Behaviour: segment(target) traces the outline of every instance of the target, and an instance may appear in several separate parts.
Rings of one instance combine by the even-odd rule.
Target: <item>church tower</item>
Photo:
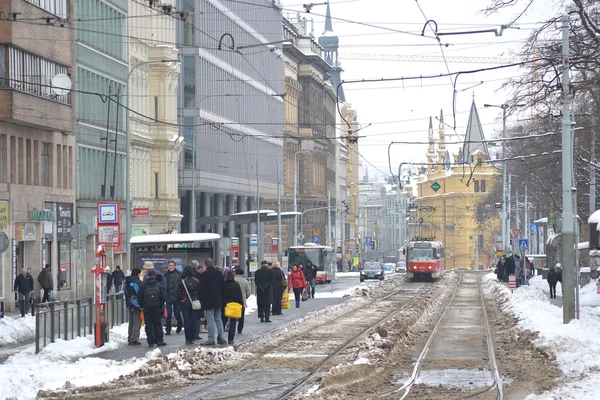
[[[332,67],[331,76],[329,81],[335,90],[339,89],[338,93],[339,99],[342,103],[346,103],[343,87],[339,86],[341,82],[341,73],[343,70],[339,62],[338,55],[339,40],[338,36],[334,34],[332,24],[330,5],[327,1],[325,27],[322,35],[318,40],[319,44],[323,47],[325,61]]]
[[[446,157],[445,134],[445,129],[443,117],[443,110],[440,110],[439,126],[438,131],[439,138],[438,149],[438,158],[439,162],[443,164],[441,167],[442,170],[446,170]]]
[[[435,165],[431,165],[435,162],[435,153],[434,136],[432,120],[432,117],[430,117],[428,135],[428,144],[429,142],[427,153],[427,158],[429,166],[428,171],[432,173],[436,170]]]

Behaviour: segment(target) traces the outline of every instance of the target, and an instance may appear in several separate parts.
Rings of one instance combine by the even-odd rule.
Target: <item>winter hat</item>
[[[148,261],[146,261],[145,263],[144,261],[143,269],[147,270],[154,269],[154,266],[152,262]]]

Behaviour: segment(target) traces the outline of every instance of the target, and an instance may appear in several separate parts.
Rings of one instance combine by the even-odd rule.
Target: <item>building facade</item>
[[[127,81],[129,68],[128,57],[127,34],[128,0],[82,0],[75,3],[75,76],[74,85],[77,90],[74,94],[75,128],[77,143],[77,222],[84,224],[89,234],[82,248],[82,265],[89,266],[95,264],[97,203],[101,201],[121,202],[121,234],[125,234],[125,209],[126,123],[124,103],[127,95]],[[107,266],[124,265],[123,249],[107,248]],[[86,268],[81,267],[82,295],[93,294],[93,277]]]
[[[421,176],[417,184],[418,196],[414,209],[415,216],[414,235],[421,237],[434,237],[444,243],[446,256],[445,265],[446,269],[476,267],[481,269],[490,266],[495,253],[495,229],[485,231],[480,229],[475,218],[476,206],[486,195],[499,171],[489,163],[490,157],[484,142],[485,138],[474,101],[471,108],[463,147],[454,155],[452,163],[445,146],[443,118],[441,119],[438,135],[438,150],[433,152],[433,142],[428,151],[428,159],[437,165],[428,166],[426,175]],[[433,139],[433,130],[430,123],[429,136]],[[498,218],[497,225],[501,225]]]
[[[2,1],[2,9],[6,15],[13,15],[15,19],[26,18],[28,22],[11,21],[7,17],[0,22],[1,85],[0,90],[0,231],[6,236],[2,243],[7,244],[0,254],[0,299],[4,299],[7,310],[14,310],[13,282],[23,267],[28,269],[35,281],[44,264],[50,266],[56,292],[59,299],[75,297],[77,285],[70,233],[70,227],[74,220],[76,157],[73,106],[74,94],[56,87],[61,80],[66,87],[68,81],[73,81],[73,25],[70,21],[73,15],[72,4],[66,0],[47,3],[19,0]],[[39,284],[35,283],[35,297],[40,296]],[[64,29],[58,24],[50,24],[45,21],[62,21]]]
[[[282,52],[271,43],[281,43],[283,18],[277,4],[264,2],[264,7],[250,7],[246,4],[216,0],[179,0],[176,7],[184,13],[186,20],[178,23],[177,40],[183,63],[178,94],[178,120],[182,124],[186,144],[179,165],[179,193],[181,200],[181,232],[213,231],[227,237],[239,236],[241,259],[248,249],[247,233],[257,233],[256,223],[207,223],[207,218],[263,208],[265,201],[276,199],[277,171],[283,171],[283,109],[284,101]]]
[[[162,3],[161,9],[154,9],[136,1],[129,1],[129,11],[137,17],[131,19],[129,25],[129,36],[139,39],[131,42],[129,47],[130,93],[128,103],[130,108],[131,160],[131,177],[132,235],[157,234],[177,231],[182,217],[180,213],[179,194],[177,185],[179,158],[184,144],[177,125],[177,95],[179,76],[178,50],[175,43],[176,33],[175,19],[163,10],[170,3]]]

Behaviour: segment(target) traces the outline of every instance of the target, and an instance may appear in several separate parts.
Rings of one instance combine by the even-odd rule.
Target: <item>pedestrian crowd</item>
[[[165,272],[161,274],[151,262],[146,262],[142,269],[134,268],[129,276],[124,279],[124,290],[129,316],[128,343],[132,346],[141,345],[140,336],[142,321],[144,321],[148,347],[165,345],[164,336],[170,336],[174,327],[177,335],[183,330],[186,344],[192,344],[201,339],[200,334],[207,333],[207,338],[201,345],[234,344],[235,335],[243,332],[247,299],[252,295],[250,284],[244,277],[244,270],[238,266],[227,268],[214,265],[213,259],[207,258],[203,265],[194,260],[180,272],[177,270],[175,261],[169,261]],[[282,315],[282,308],[289,308],[289,292],[293,289],[296,299],[296,308],[300,306],[300,299],[314,298],[316,267],[308,262],[306,267],[301,264],[294,266],[288,280],[278,261],[271,263],[263,260],[260,267],[254,274],[259,320],[265,323],[271,322],[271,316]],[[164,332],[160,319],[165,318]],[[173,327],[173,318],[177,323]]]
[[[527,256],[524,261],[517,253],[511,256],[507,256],[503,259],[499,259],[495,271],[498,280],[504,282],[509,282],[509,275],[514,275],[517,288],[525,285],[529,285],[529,280],[534,274],[534,266]],[[558,282],[562,282],[562,275],[561,264],[559,263],[555,266],[550,266],[546,279],[548,283],[550,292],[550,298],[556,298],[556,286]]]

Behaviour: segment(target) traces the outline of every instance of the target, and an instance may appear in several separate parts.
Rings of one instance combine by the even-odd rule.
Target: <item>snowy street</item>
[[[547,283],[537,276],[531,283],[512,292],[491,274],[466,272],[448,272],[437,282],[407,282],[402,274],[390,275],[384,282],[372,281],[359,284],[357,275],[338,276],[332,292],[330,285],[318,285],[315,297],[272,318],[273,324],[261,324],[256,317],[255,303],[250,302],[243,334],[236,335],[236,346],[184,346],[183,334],[166,336],[167,346],[158,349],[126,346],[127,324],[113,328],[110,342],[100,349],[94,348],[91,336],[66,342],[59,340],[35,356],[32,344],[19,348],[0,365],[0,374],[8,378],[0,388],[0,399],[65,399],[158,398],[165,399],[202,397],[208,399],[230,398],[267,399],[284,397],[300,398],[309,393],[312,399],[359,398],[387,395],[394,399],[407,384],[412,387],[406,398],[462,399],[467,393],[481,399],[495,398],[493,370],[488,351],[482,305],[488,318],[491,342],[505,399],[596,399],[595,373],[600,366],[596,355],[600,350],[599,298],[594,281],[581,290],[581,319],[562,325],[562,308],[550,302]],[[0,319],[0,350],[19,341],[19,325],[24,339],[31,336],[31,324],[28,318],[22,320]],[[431,348],[423,357],[419,371],[411,378],[414,363],[427,345]]]

